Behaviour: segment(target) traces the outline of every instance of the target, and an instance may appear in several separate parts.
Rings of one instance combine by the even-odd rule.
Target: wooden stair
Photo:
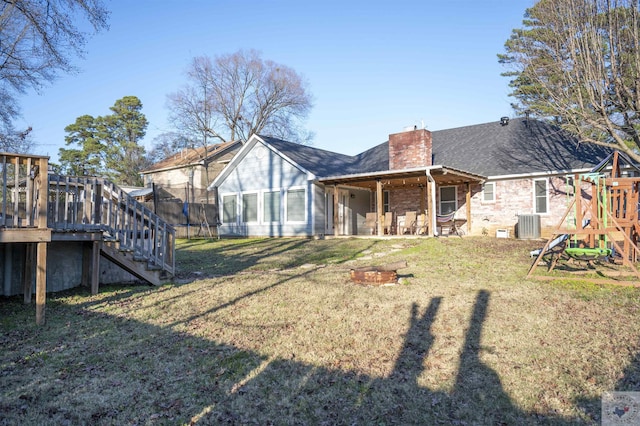
[[[168,281],[171,277],[165,270],[158,266],[149,263],[147,259],[135,256],[134,253],[128,250],[119,250],[117,242],[112,242],[104,241],[101,246],[101,255],[108,259],[136,277],[153,285],[158,286]]]
[[[49,175],[49,200],[48,225],[54,232],[75,233],[101,233],[100,254],[138,278],[158,286],[175,274],[175,229],[119,187],[106,179]]]

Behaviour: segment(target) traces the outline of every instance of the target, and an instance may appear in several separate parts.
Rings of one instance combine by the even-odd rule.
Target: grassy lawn
[[[543,282],[524,279],[531,262],[528,251],[542,244],[500,238],[450,238],[415,240],[378,240],[356,239],[322,240],[290,239],[180,241],[177,254],[178,277],[163,287],[131,286],[104,287],[93,297],[84,289],[48,296],[46,326],[35,327],[35,306],[23,306],[20,297],[0,298],[0,425],[83,424],[143,425],[150,424],[359,424],[599,424],[601,393],[614,390],[640,391],[640,289],[588,284],[573,280]],[[379,287],[354,285],[348,279],[352,267],[383,264],[406,259],[399,285]]]

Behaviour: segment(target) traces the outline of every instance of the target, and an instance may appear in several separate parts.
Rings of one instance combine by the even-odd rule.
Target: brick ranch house
[[[435,236],[444,231],[437,217],[452,213],[458,227],[470,235],[495,235],[497,230],[506,230],[513,237],[520,217],[534,218],[540,222],[540,236],[545,236],[557,225],[569,202],[568,188],[575,173],[588,172],[610,153],[600,146],[582,143],[552,124],[527,118],[505,119],[499,121],[433,132],[415,128],[388,136],[389,140],[355,156],[350,156],[263,136],[253,135],[207,188],[217,194],[221,223],[219,234],[231,236],[273,236],[376,235],[411,232]],[[404,222],[409,214],[417,213],[417,227],[407,228]],[[384,212],[391,212],[392,224],[385,223]],[[378,220],[371,224],[371,214]]]

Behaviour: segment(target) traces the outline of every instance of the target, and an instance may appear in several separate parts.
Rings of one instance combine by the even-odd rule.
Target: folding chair
[[[364,228],[368,230],[371,235],[375,235],[377,232],[377,213],[375,212],[367,212],[365,217]]]
[[[384,218],[384,230],[383,230],[385,234],[391,235],[395,232],[394,225],[394,217],[393,212],[386,212]]]
[[[417,211],[407,211],[405,214],[405,218],[404,225],[399,228],[399,234],[403,235],[407,233],[411,234],[415,234],[417,230]]]

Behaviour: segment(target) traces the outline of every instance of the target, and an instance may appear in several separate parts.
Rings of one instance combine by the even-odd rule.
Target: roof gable
[[[145,174],[157,172],[170,169],[173,169],[202,164],[203,161],[207,162],[225,153],[241,144],[241,141],[232,141],[223,143],[207,145],[206,147],[186,148],[177,153],[170,156],[152,165],[141,173]]]

